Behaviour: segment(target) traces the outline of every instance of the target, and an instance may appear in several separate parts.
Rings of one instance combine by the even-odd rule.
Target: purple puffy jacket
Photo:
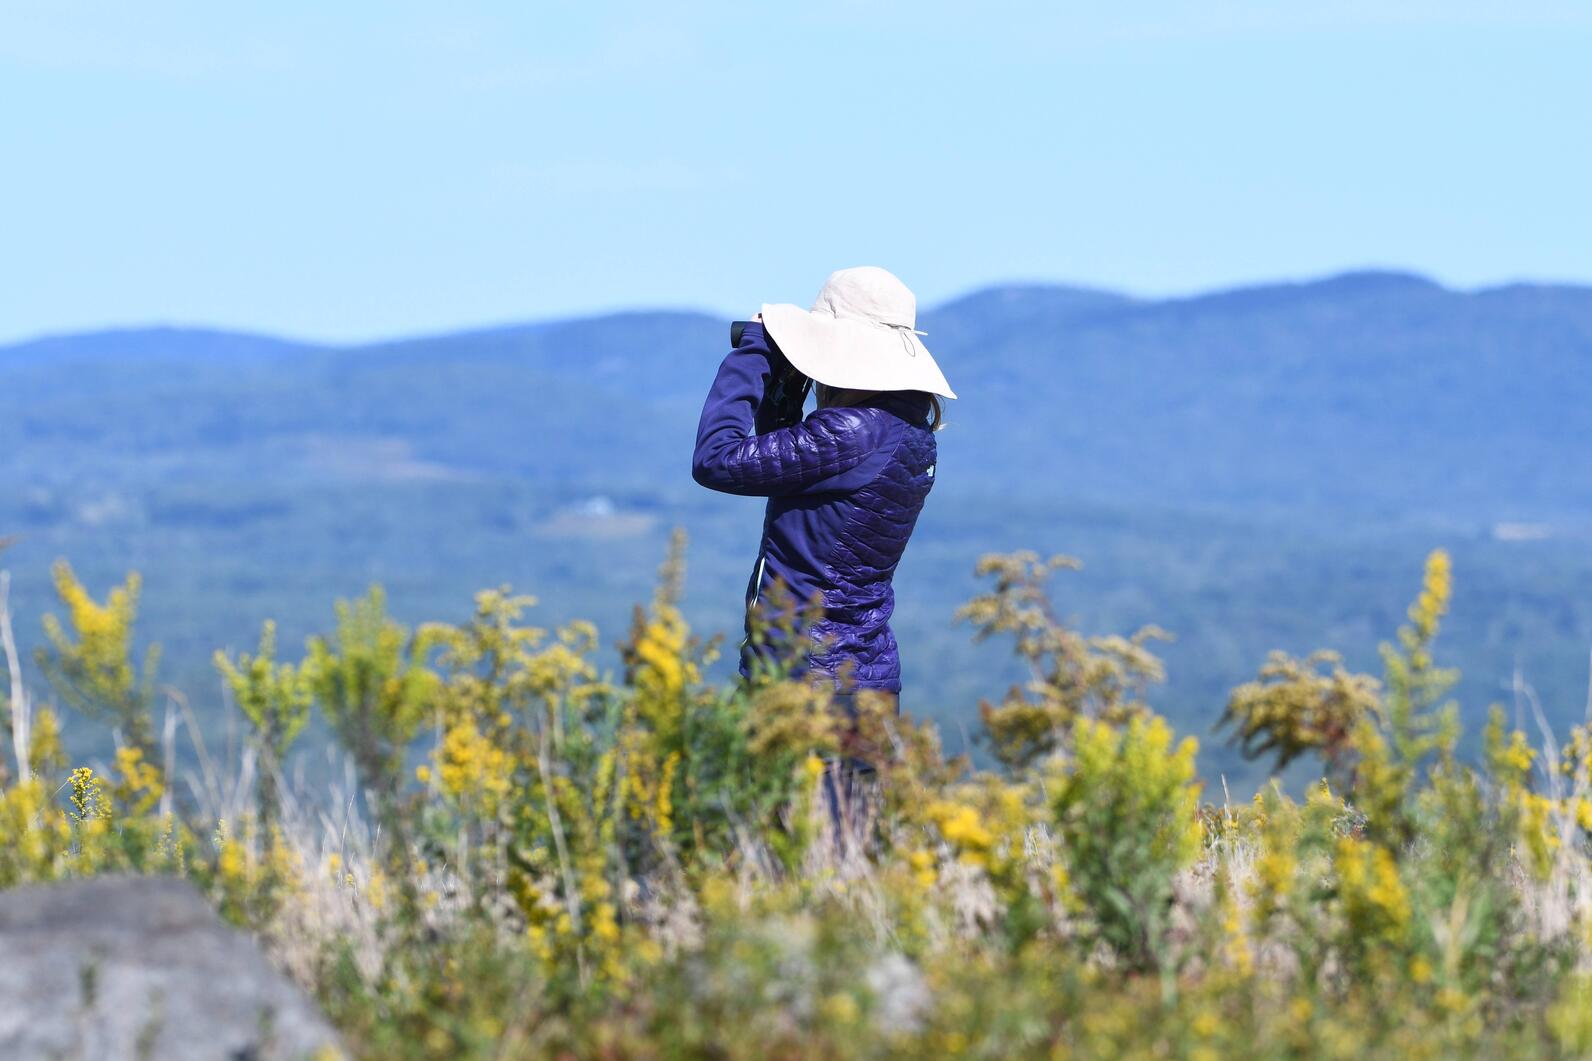
[[[850,671],[853,687],[901,691],[899,653],[889,624],[894,604],[892,578],[934,480],[936,452],[928,395],[917,392],[882,392],[862,406],[817,409],[796,425],[769,430],[764,398],[771,376],[771,344],[760,322],[746,325],[739,344],[723,361],[701,414],[693,462],[693,477],[700,485],[732,494],[768,497],[761,549],[747,592],[748,627],[763,595],[775,580],[782,580],[800,602],[819,594],[824,616],[810,628],[810,668],[829,674]],[[747,675],[754,653],[749,641],[742,649],[741,672]]]

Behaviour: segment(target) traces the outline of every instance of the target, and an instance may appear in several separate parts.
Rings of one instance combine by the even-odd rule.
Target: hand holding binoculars
[[[793,425],[801,420],[803,405],[813,381],[793,367],[770,337],[767,344],[770,356],[771,380],[763,401],[770,421],[776,427]],[[736,321],[731,324],[730,338],[732,347],[738,347],[749,321]]]

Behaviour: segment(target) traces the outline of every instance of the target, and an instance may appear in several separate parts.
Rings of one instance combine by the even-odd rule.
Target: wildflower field
[[[43,617],[47,647],[28,662],[11,650],[0,762],[0,887],[110,872],[186,875],[319,1001],[357,1055],[372,1057],[938,1056],[1323,1057],[1577,1056],[1592,1053],[1592,733],[1516,729],[1493,710],[1480,763],[1458,758],[1459,716],[1433,652],[1451,588],[1447,556],[1434,552],[1405,627],[1390,633],[1381,677],[1348,672],[1335,656],[1273,657],[1228,699],[1221,732],[1257,758],[1318,761],[1322,778],[1296,799],[1275,785],[1240,803],[1198,781],[1195,739],[1175,734],[1149,703],[1161,673],[1154,629],[1123,637],[1084,637],[1055,619],[1044,587],[1057,562],[1020,554],[983,560],[988,589],[961,610],[972,637],[1010,639],[1032,679],[984,704],[984,738],[996,770],[945,757],[935,730],[863,697],[854,721],[831,713],[826,692],[771,672],[729,687],[702,678],[718,644],[692,638],[677,610],[683,563],[678,546],[624,641],[617,673],[599,671],[595,628],[529,626],[530,600],[501,589],[480,593],[468,623],[405,628],[387,616],[380,592],[339,605],[330,632],[289,657],[266,623],[257,652],[215,661],[253,737],[236,763],[212,759],[157,676],[158,654],[135,651],[137,577],[98,600],[59,565],[60,617]],[[335,737],[347,767],[341,781],[306,792],[282,768],[315,711]],[[61,710],[111,726],[118,750],[105,766],[66,763],[59,740]],[[870,760],[874,774],[838,785],[833,763]]]

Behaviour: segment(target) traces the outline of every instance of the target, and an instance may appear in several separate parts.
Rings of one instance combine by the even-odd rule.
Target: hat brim
[[[904,329],[816,313],[791,304],[764,304],[761,317],[769,335],[795,368],[818,383],[838,388],[877,391],[922,391],[952,399],[956,397],[934,358],[915,333]]]

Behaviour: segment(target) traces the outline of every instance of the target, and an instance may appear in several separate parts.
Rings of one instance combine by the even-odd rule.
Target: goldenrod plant
[[[307,668],[276,660],[276,626],[268,620],[263,627],[257,654],[242,653],[236,660],[220,650],[214,656],[215,664],[230,688],[237,707],[250,724],[260,759],[258,768],[259,806],[261,821],[268,826],[278,818],[278,783],[283,763],[289,750],[307,723],[313,694]]]
[[[66,611],[65,623],[50,613],[43,618],[47,645],[39,649],[36,658],[43,673],[66,705],[91,719],[113,725],[120,741],[140,750],[151,763],[158,759],[152,719],[160,646],[151,644],[144,652],[141,665],[135,665],[134,632],[142,578],[135,572],[121,585],[112,589],[103,603],[94,600],[65,560],[56,564],[52,572],[57,595]]]
[[[981,636],[1013,635],[1032,680],[986,712],[996,770],[944,755],[935,729],[866,694],[839,718],[826,688],[790,678],[790,657],[772,651],[744,683],[709,679],[719,643],[695,638],[682,616],[683,543],[676,540],[610,671],[591,625],[534,626],[534,600],[502,586],[479,594],[465,622],[401,625],[379,591],[337,608],[335,629],[289,660],[267,624],[257,652],[216,661],[264,756],[278,768],[317,709],[349,767],[321,791],[183,783],[157,769],[127,724],[148,669],[133,666],[137,579],[99,605],[72,579],[59,579],[69,614],[50,641],[55,678],[124,736],[110,760],[60,767],[57,731],[35,711],[26,778],[12,768],[0,786],[0,887],[113,871],[186,875],[320,1001],[356,1054],[368,1057],[1316,1057],[1585,1056],[1592,1048],[1592,730],[1533,738],[1492,713],[1477,762],[1462,757],[1437,640],[1451,585],[1447,557],[1434,553],[1408,624],[1388,647],[1381,679],[1350,672],[1336,656],[1273,657],[1227,701],[1226,724],[1240,749],[1284,763],[1318,760],[1323,777],[1293,792],[1274,782],[1246,800],[1199,776],[1196,743],[1152,710],[1152,629],[1130,638],[1084,638],[1055,617],[1042,583],[1055,566],[1028,554],[987,558],[978,569],[994,583],[963,612]],[[877,768],[855,791],[861,813],[836,833],[829,800],[832,763],[849,754]],[[795,650],[810,611],[774,587],[760,644]]]
[[[383,589],[374,586],[364,598],[336,603],[337,626],[331,637],[312,637],[302,669],[316,703],[352,761],[377,820],[390,839],[387,851],[392,855],[399,884],[407,897],[412,889],[407,822],[399,806],[405,755],[418,733],[439,683],[436,673],[425,664],[431,638],[411,634],[409,629],[387,616]]]
[[[1063,752],[1050,764],[1048,782],[1053,820],[1065,855],[1071,886],[1088,910],[1087,930],[1133,968],[1148,969],[1176,958],[1165,938],[1173,902],[1175,876],[1197,858],[1202,839],[1194,761],[1198,743],[1191,737],[1176,742],[1169,726],[1158,716],[1139,713],[1120,726],[1082,716],[1075,718]]]
[[[1382,688],[1376,678],[1348,671],[1336,651],[1320,651],[1300,660],[1282,652],[1273,652],[1259,672],[1259,679],[1234,689],[1220,724],[1234,729],[1233,740],[1249,758],[1273,757],[1273,768],[1280,771],[1301,755],[1312,753],[1321,758],[1325,770],[1340,782],[1352,775],[1356,730],[1377,708]]]
[[[1030,679],[1025,688],[1012,688],[998,706],[985,702],[980,709],[995,755],[1008,766],[1025,766],[1057,748],[1059,740],[1076,717],[1100,718],[1115,725],[1148,709],[1143,699],[1148,685],[1164,680],[1163,664],[1146,646],[1169,635],[1151,625],[1128,637],[1114,635],[1086,637],[1061,622],[1054,613],[1044,584],[1055,570],[1078,569],[1077,559],[1058,555],[1042,562],[1035,553],[1025,551],[981,558],[975,574],[993,580],[993,586],[958,610],[958,618],[974,626],[977,640],[1011,634],[1016,653],[1028,665]]]

